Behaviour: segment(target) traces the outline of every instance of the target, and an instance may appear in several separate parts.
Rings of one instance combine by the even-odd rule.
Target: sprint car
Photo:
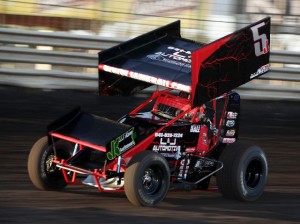
[[[42,190],[58,190],[70,185],[86,185],[97,188],[101,192],[124,192],[131,203],[137,206],[157,206],[171,189],[208,189],[211,177],[215,177],[218,190],[224,197],[244,201],[255,201],[263,194],[268,174],[268,162],[263,149],[252,143],[238,141],[240,109],[240,96],[234,89],[264,74],[269,71],[270,18],[267,17],[208,44],[201,43],[188,39],[182,38],[180,34],[180,20],[171,23],[98,53],[99,62],[98,66],[99,94],[108,96],[117,95],[130,95],[148,88],[153,89],[151,97],[118,120],[113,120],[83,111],[79,106],[48,125],[45,136],[36,141],[30,151],[28,159],[28,171],[30,179],[35,187]]]

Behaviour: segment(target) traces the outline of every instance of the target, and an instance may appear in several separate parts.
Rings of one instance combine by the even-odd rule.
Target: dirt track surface
[[[86,186],[68,186],[64,191],[56,192],[36,190],[30,181],[27,172],[27,158],[31,147],[36,140],[45,135],[45,127],[49,123],[77,105],[81,105],[84,110],[96,114],[112,118],[118,118],[144,100],[144,96],[127,98],[121,97],[99,97],[95,94],[69,91],[46,91],[16,88],[0,87],[0,94],[0,202],[0,223],[143,223],[275,223],[300,223],[300,148],[300,102],[252,101],[242,101],[242,108],[240,126],[240,139],[250,140],[261,146],[266,151],[269,162],[269,178],[265,193],[259,201],[251,203],[245,203],[225,199],[216,191],[175,191],[169,192],[165,200],[155,208],[134,207],[128,201],[125,195],[117,194],[99,193],[96,188],[90,188]]]

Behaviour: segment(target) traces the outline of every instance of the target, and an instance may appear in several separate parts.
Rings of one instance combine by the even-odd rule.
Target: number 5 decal
[[[259,28],[264,26],[265,24],[265,22],[261,22],[263,23],[258,24],[255,26],[251,27],[252,32],[253,36],[254,42],[255,53],[257,57],[267,53],[269,52],[269,42],[267,38],[266,34],[259,34]]]

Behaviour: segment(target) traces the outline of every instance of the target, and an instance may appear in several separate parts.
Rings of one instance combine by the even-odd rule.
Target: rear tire
[[[235,199],[242,201],[254,201],[261,197],[263,193],[267,180],[268,174],[268,164],[265,153],[260,147],[246,143],[237,142],[233,144],[226,147],[222,152],[219,160],[224,163],[224,168],[216,174],[217,185],[220,191],[225,198]]]
[[[125,182],[124,186],[126,195],[128,199],[133,205],[140,206],[155,206],[164,199],[169,189],[170,181],[170,173],[169,166],[165,158],[161,155],[152,151],[143,151],[133,157],[129,163],[127,168],[125,174],[124,180]]]
[[[53,146],[48,144],[48,140],[47,135],[37,141],[33,146],[30,152],[28,159],[28,173],[30,178],[32,182],[35,187],[41,190],[58,190],[64,188],[67,184],[64,179],[62,172],[57,168],[55,164],[53,164],[54,154]],[[57,153],[57,157],[61,159],[68,159],[71,155],[71,151],[73,147],[71,143],[64,141],[60,140],[55,142],[55,146]]]

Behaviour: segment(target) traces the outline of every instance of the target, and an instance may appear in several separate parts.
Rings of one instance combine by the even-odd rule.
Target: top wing
[[[99,53],[99,93],[107,95],[128,95],[154,84],[181,91],[186,92],[191,94],[191,104],[194,106],[200,105],[229,91],[265,73],[269,70],[270,17],[266,18],[239,30],[207,45],[195,42],[187,39],[181,38],[180,33],[180,20],[145,34]]]

